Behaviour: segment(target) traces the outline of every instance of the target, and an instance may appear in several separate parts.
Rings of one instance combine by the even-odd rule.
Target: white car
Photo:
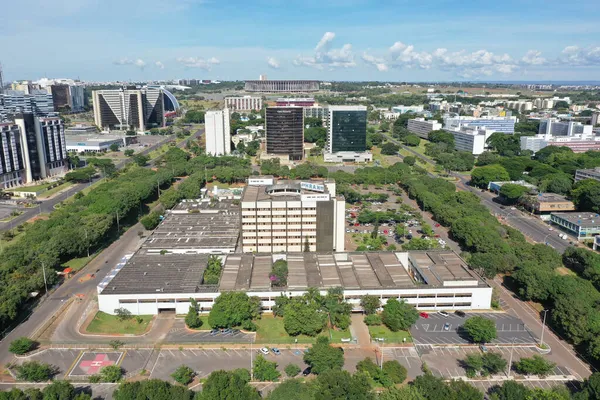
[[[448,317],[449,315],[450,314],[445,311],[439,311],[438,314],[442,315],[444,317]]]
[[[269,353],[269,349],[265,347],[264,347],[260,349],[260,352],[265,355],[268,355]]]

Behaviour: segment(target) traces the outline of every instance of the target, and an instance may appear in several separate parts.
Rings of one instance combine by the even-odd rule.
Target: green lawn
[[[256,338],[256,343],[288,344],[292,344],[296,343],[295,339],[297,339],[297,343],[302,343],[304,344],[316,342],[316,337],[312,337],[301,335],[294,337],[288,335],[284,328],[283,318],[275,317],[268,315],[263,315],[260,320],[254,321],[258,327]],[[321,333],[321,335],[329,335],[328,331],[326,330]]]
[[[90,258],[86,257],[75,258],[68,261],[63,264],[65,268],[69,267],[73,269],[74,271],[78,271],[84,268],[94,257],[92,254]]]
[[[349,330],[348,329],[344,330],[339,330],[331,329],[329,330],[331,342],[334,343],[342,343],[341,339],[352,339],[352,335],[351,335]]]
[[[48,190],[42,193],[37,197],[41,199],[46,198],[55,194],[59,192],[60,191],[64,190],[73,185],[74,184],[70,182],[66,182],[54,188]]]
[[[404,338],[406,338],[406,342],[412,342],[412,338],[408,331],[402,331],[394,332],[390,331],[387,327],[383,325],[377,326],[369,326],[368,328],[372,339],[381,338],[385,338],[384,343],[402,343]]]
[[[17,192],[38,192],[47,189],[49,185],[51,184],[48,183],[44,184],[33,186],[15,188],[11,188],[10,191]]]
[[[154,316],[150,315],[145,315],[139,316],[142,320],[140,324],[136,320],[136,316],[132,316],[130,319],[123,321],[118,320],[116,316],[104,313],[99,311],[87,327],[87,333],[110,334],[131,334],[138,335],[144,333],[148,328],[151,321],[152,321]]]
[[[202,325],[200,328],[200,330],[211,330],[212,328],[209,323],[208,320],[208,314],[200,314],[200,318],[202,321]]]

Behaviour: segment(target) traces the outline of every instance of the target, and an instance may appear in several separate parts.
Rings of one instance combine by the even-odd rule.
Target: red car
[[[440,225],[441,224],[437,223],[436,222],[435,227],[440,227]]]
[[[429,314],[425,312],[421,312],[420,314],[419,312],[420,317],[427,319],[429,316]]]

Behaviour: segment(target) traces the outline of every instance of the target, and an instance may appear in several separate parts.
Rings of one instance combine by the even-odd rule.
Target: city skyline
[[[459,4],[437,1],[420,8],[409,2],[383,2],[372,4],[363,0],[320,2],[312,0],[291,4],[278,0],[261,0],[251,4],[235,1],[225,4],[202,0],[145,1],[81,0],[55,1],[25,0],[4,5],[3,12],[10,16],[0,37],[0,48],[4,49],[2,61],[6,81],[44,77],[69,77],[92,81],[115,80],[150,80],[199,77],[208,79],[233,80],[256,79],[260,73],[274,79],[363,80],[396,81],[491,80],[592,80],[600,74],[600,28],[592,18],[597,6],[593,1],[578,1],[576,6],[556,1],[532,1],[525,4],[512,0],[499,4],[486,4],[485,8],[473,1],[464,1]]]

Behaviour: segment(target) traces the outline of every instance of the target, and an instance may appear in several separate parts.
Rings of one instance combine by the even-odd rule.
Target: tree
[[[417,387],[410,385],[406,385],[399,388],[393,387],[388,390],[381,393],[377,398],[379,400],[426,400]]]
[[[480,316],[476,316],[467,319],[463,325],[462,329],[468,336],[472,342],[477,343],[488,343],[497,337],[496,326],[494,320],[488,319]]]
[[[511,178],[507,171],[503,166],[497,164],[493,164],[482,167],[479,167],[474,169],[471,174],[471,184],[478,187],[483,188],[487,188],[489,182],[496,181],[507,181],[511,179]]]
[[[71,383],[61,380],[57,380],[59,381],[54,381],[43,389],[43,400],[66,400],[75,399],[75,389]]]
[[[252,319],[253,309],[250,299],[246,293],[242,292],[225,292],[216,298],[215,302],[209,314],[208,321],[210,326],[214,328],[228,328],[241,325],[245,321]]]
[[[418,136],[414,135],[407,135],[404,139],[404,141],[407,146],[411,146],[414,147],[419,146],[421,140]]]
[[[572,199],[579,211],[585,211],[600,212],[600,182],[593,179],[583,179],[585,180],[578,181],[571,192]]]
[[[55,372],[55,368],[49,364],[36,361],[27,361],[20,365],[16,367],[17,377],[18,380],[35,382],[39,382],[46,381],[51,379]]]
[[[219,370],[211,373],[203,386],[202,394],[196,397],[199,400],[247,400],[259,400],[260,396],[256,390],[252,387],[238,375],[229,371]],[[122,399],[115,398],[115,400],[120,400]]]
[[[499,193],[509,204],[513,204],[517,202],[521,197],[530,190],[526,187],[518,184],[506,183],[501,186]]]
[[[452,133],[442,130],[435,130],[428,133],[428,140],[433,143],[443,143],[447,144],[449,148],[454,148],[455,142],[454,136]]]
[[[478,389],[469,383],[462,380],[451,380],[448,386],[452,394],[452,398],[463,400],[484,400],[484,394]]]
[[[292,336],[296,336],[300,334],[304,334],[310,336],[315,336],[324,329],[327,319],[327,315],[320,310],[320,304],[310,301],[304,296],[301,298],[295,297],[290,299],[284,309],[284,327],[287,333]]]
[[[161,219],[161,213],[156,211],[152,211],[151,213],[144,217],[140,219],[140,223],[143,225],[146,230],[152,230],[156,228],[160,223]]]
[[[120,147],[118,143],[112,143],[109,148],[112,152],[115,152],[119,151],[119,147]]]
[[[403,158],[403,162],[408,165],[410,166],[414,166],[416,162],[416,157],[412,156],[406,156]]]
[[[407,377],[407,371],[405,367],[395,360],[390,360],[392,361],[387,361],[383,363],[383,371],[394,384],[398,384],[404,382]]]
[[[380,300],[378,296],[370,295],[363,295],[360,300],[360,304],[363,309],[363,310],[367,315],[371,314],[375,314],[381,305],[381,304]]]
[[[303,358],[304,362],[310,366],[313,373],[317,375],[329,370],[341,370],[344,364],[344,358],[342,349],[330,346],[328,337],[321,336],[317,338],[317,342],[306,351]]]
[[[171,376],[175,381],[183,385],[187,385],[192,381],[195,374],[194,370],[193,370],[189,367],[185,365],[180,365],[174,372]]]
[[[297,400],[314,400],[313,393],[313,389],[311,383],[305,383],[297,379],[288,379],[275,387],[269,394],[267,398],[269,400],[288,400],[292,399]]]
[[[128,149],[124,151],[124,155],[128,157],[130,157],[134,155],[134,150],[132,149]]]
[[[269,276],[272,286],[279,287],[283,287],[287,286],[288,264],[286,260],[280,259],[273,263],[270,275]]]
[[[121,367],[116,365],[112,365],[104,367],[100,370],[101,381],[105,382],[113,383],[120,381],[123,374]]]
[[[284,370],[287,376],[291,378],[295,377],[297,375],[301,372],[301,368],[298,365],[289,363]]]
[[[387,303],[383,307],[382,318],[382,322],[392,331],[407,330],[418,320],[418,313],[414,306],[410,305],[404,301],[401,302],[393,298],[387,300]]]
[[[277,369],[277,363],[268,361],[264,358],[262,354],[260,354],[254,359],[253,372],[254,378],[259,381],[274,381],[278,380],[281,375]]]
[[[152,379],[145,381],[127,382],[120,384],[118,388],[114,391],[113,396],[114,400],[129,400],[133,399],[156,400],[168,400],[172,399],[191,400],[193,396],[193,392],[182,386],[178,385],[173,385],[168,382],[156,379]]]
[[[530,390],[522,384],[514,381],[505,381],[501,386],[497,386],[490,391],[495,396],[494,399],[501,400],[514,400],[527,399],[530,392]]]
[[[204,272],[203,279],[203,283],[207,285],[214,285],[218,284],[221,275],[222,267],[222,262],[220,258],[214,255],[210,255],[208,261],[207,267]]]
[[[529,358],[522,358],[518,361],[514,363],[515,369],[520,373],[527,375],[534,375],[545,376],[549,374],[554,368],[556,364],[546,360],[540,355],[536,354]]]
[[[396,155],[398,152],[400,148],[399,146],[391,142],[387,142],[382,145],[381,150],[381,154],[386,155]]]
[[[473,377],[478,373],[484,376],[495,374],[505,370],[507,365],[507,361],[503,359],[501,354],[493,352],[482,354],[469,354],[466,359],[461,361],[467,372],[467,376]]]
[[[419,376],[414,379],[413,384],[419,391],[425,399],[430,400],[448,399],[452,399],[451,392],[449,388],[445,383],[443,379],[434,376],[430,373],[426,373],[423,375]]]
[[[26,337],[21,337],[16,339],[10,343],[9,350],[12,354],[20,355],[24,354],[32,350],[37,346],[36,342]]]
[[[133,162],[139,166],[142,167],[146,166],[146,165],[150,159],[150,157],[145,155],[139,154],[132,156],[132,158]]]
[[[348,371],[334,370],[326,370],[317,377],[314,382],[314,400],[342,400],[351,399],[370,400],[374,399],[374,395],[371,391],[371,386],[367,377],[363,374],[350,375]]]
[[[132,316],[131,311],[123,307],[121,307],[119,308],[114,310],[114,312],[116,316],[119,321],[124,321],[132,318]]]
[[[190,297],[190,304],[188,312],[185,318],[185,323],[189,328],[196,329],[202,326],[202,321],[198,314],[198,304],[196,300]]]

